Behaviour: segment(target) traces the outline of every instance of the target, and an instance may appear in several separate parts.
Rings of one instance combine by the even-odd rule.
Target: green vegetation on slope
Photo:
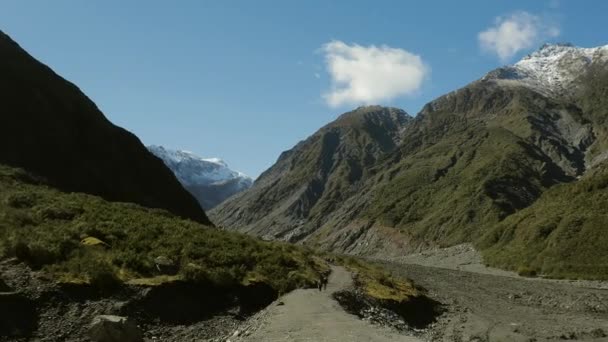
[[[63,193],[44,185],[40,179],[22,170],[0,165],[0,258],[16,257],[35,268],[43,268],[60,282],[91,284],[103,289],[123,283],[153,286],[169,281],[182,280],[228,287],[255,282],[265,282],[281,293],[297,288],[314,286],[322,274],[329,273],[329,267],[323,258],[335,258],[328,254],[323,255],[306,248],[285,243],[262,241],[242,234],[220,230],[182,219],[164,210],[146,208],[134,204],[108,202],[98,197],[79,193]],[[379,268],[352,258],[337,258],[338,262],[346,265],[359,274],[366,287],[373,290],[368,294],[377,298],[396,296],[403,300],[418,292],[410,282],[390,277]],[[159,274],[154,260],[159,257],[169,258],[176,266],[176,275]]]
[[[413,298],[421,296],[424,293],[409,280],[395,277],[390,274],[383,268],[377,265],[371,264],[355,257],[345,256],[336,256],[336,262],[342,265],[354,274],[356,283],[365,294],[373,298],[381,300],[388,300],[403,303],[407,302]]]
[[[576,182],[558,185],[545,192],[535,203],[511,216],[491,229],[477,245],[483,250],[484,259],[493,266],[515,270],[530,270],[534,273],[551,277],[608,279],[608,204],[608,163],[605,162]]]
[[[0,257],[15,256],[37,268],[44,268],[60,280],[106,286],[124,281],[135,280],[141,283],[153,283],[154,279],[145,282],[140,279],[158,277],[154,259],[161,256],[171,259],[178,267],[178,278],[195,281],[210,282],[223,286],[252,281],[264,281],[280,292],[313,285],[323,267],[311,251],[286,244],[260,241],[240,234],[222,231],[179,218],[164,210],[144,208],[134,204],[108,202],[98,197],[77,193],[62,193],[39,183],[36,178],[21,170],[0,166]]]
[[[513,213],[531,204],[548,187],[570,179],[557,164],[567,147],[561,146],[544,150],[537,145],[535,122],[564,109],[562,105],[521,88],[505,89],[497,87],[473,85],[438,100],[427,108],[406,130],[403,144],[386,161],[375,168],[378,175],[365,185],[374,191],[362,216],[368,220],[399,229],[417,240],[446,246],[474,240],[483,234],[485,229]]]

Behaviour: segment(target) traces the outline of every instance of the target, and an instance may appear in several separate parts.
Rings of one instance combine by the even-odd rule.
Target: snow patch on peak
[[[502,81],[506,83],[514,82],[528,86],[542,93],[553,95],[565,94],[573,81],[587,69],[592,63],[604,61],[608,61],[608,45],[592,48],[585,48],[577,47],[569,43],[561,43],[559,44],[545,44],[538,50],[528,55],[512,66],[506,66],[490,73],[484,79],[493,79]]]
[[[152,145],[148,147],[149,151],[161,159],[174,173],[180,182],[185,186],[207,185],[212,185],[216,183],[224,183],[230,181],[237,180],[244,185],[250,186],[253,182],[253,179],[243,173],[230,169],[224,161],[218,158],[203,158],[189,151],[167,149],[161,146]]]
[[[219,158],[213,157],[215,158],[205,158],[201,160],[206,161],[212,163],[221,165],[225,167],[229,167],[228,166],[225,161]]]

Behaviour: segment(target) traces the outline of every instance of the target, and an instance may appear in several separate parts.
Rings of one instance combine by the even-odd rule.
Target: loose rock
[[[89,331],[89,336],[93,342],[142,342],[143,340],[142,334],[140,330],[134,322],[125,317],[106,315],[101,315],[94,318]]]

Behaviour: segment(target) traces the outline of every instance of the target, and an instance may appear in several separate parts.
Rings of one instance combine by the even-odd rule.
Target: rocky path
[[[326,342],[335,341],[367,342],[371,341],[380,342],[417,342],[422,340],[417,338],[403,335],[389,329],[375,326],[361,320],[356,316],[346,313],[332,297],[332,293],[352,287],[352,275],[342,267],[333,267],[327,290],[320,292],[316,289],[296,290],[283,297],[264,311],[253,318],[252,327],[247,330],[246,335],[230,339],[233,341],[265,341],[269,342],[278,341]]]

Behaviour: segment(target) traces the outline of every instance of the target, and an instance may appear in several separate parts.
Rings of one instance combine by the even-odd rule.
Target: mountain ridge
[[[198,221],[204,224],[211,224],[206,215],[192,196],[184,190],[175,177],[158,158],[149,153],[135,135],[111,123],[90,99],[73,84],[67,81],[30,55],[8,36],[0,31],[0,71],[3,75],[0,85],[0,98],[4,113],[0,118],[0,163],[26,169],[43,177],[53,186],[67,192],[84,192],[100,196],[111,201],[133,202],[149,207],[166,209],[178,215]]]
[[[294,224],[284,200],[274,200],[286,193],[270,182],[260,184],[221,205],[210,213],[215,220],[228,227],[268,238],[303,243],[338,252],[380,257],[395,256],[432,247],[443,247],[465,242],[478,242],[498,224],[510,216],[533,205],[549,189],[560,184],[570,184],[589,171],[589,166],[608,156],[606,140],[608,136],[604,126],[606,111],[602,97],[608,89],[608,59],[604,57],[604,47],[589,49],[551,45],[526,59],[556,57],[551,59],[564,68],[563,75],[574,75],[565,82],[568,96],[563,96],[562,87],[544,91],[526,81],[507,79],[502,74],[512,66],[497,69],[461,88],[439,97],[425,105],[419,114],[400,128],[392,147],[366,167],[365,176],[336,198],[318,199],[315,205],[330,208],[319,215],[300,215],[301,223]],[[294,161],[293,155],[311,153],[311,149],[305,142],[335,126],[355,128],[357,123],[344,126],[339,118],[281,156],[292,161],[291,168],[307,168],[305,164]],[[266,196],[265,211],[288,213],[271,219],[259,218],[248,212],[250,205],[258,209],[262,196]],[[590,51],[595,57],[582,64],[572,63]],[[333,162],[346,163],[348,159],[338,155]],[[280,161],[263,174],[281,168]],[[293,178],[292,188],[302,184]],[[552,66],[538,72],[553,72]],[[309,176],[322,170],[312,169]],[[344,175],[339,179],[348,184]]]
[[[147,147],[149,151],[161,159],[169,169],[171,169],[181,183],[198,201],[205,210],[211,209],[231,196],[248,188],[254,183],[252,178],[240,172],[230,169],[224,161],[218,158],[202,158],[191,152],[187,151],[167,149],[161,146],[151,145]]]

